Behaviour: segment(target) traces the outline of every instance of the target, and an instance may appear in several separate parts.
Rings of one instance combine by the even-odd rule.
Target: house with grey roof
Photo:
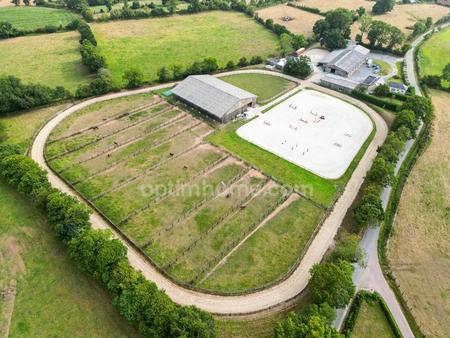
[[[246,111],[250,107],[255,107],[257,96],[253,94],[210,75],[194,75],[188,77],[177,85],[172,91],[172,94],[180,100],[192,106],[211,117],[221,122],[227,122],[232,120],[239,114]]]
[[[353,75],[368,59],[368,55],[370,52],[370,50],[362,46],[358,45],[351,45],[345,49],[337,50],[332,52],[324,59],[320,61],[319,66],[322,66],[325,72],[338,75],[344,77],[349,77]]]
[[[406,94],[408,87],[402,83],[396,82],[390,82],[389,85],[389,90],[391,93],[402,94]]]

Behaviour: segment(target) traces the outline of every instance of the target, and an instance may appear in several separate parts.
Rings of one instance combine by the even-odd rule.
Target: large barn
[[[323,66],[325,72],[334,74],[345,77],[350,77],[367,61],[370,50],[364,47],[357,45],[353,45],[343,50],[336,50],[329,54],[326,58],[319,62],[319,66]]]
[[[188,77],[177,85],[172,91],[173,95],[182,101],[193,106],[213,118],[221,122],[227,122],[235,118],[239,114],[256,105],[257,96],[210,75],[197,75]]]

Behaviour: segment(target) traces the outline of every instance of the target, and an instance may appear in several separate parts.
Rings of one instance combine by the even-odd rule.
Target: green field
[[[133,328],[129,326],[113,307],[109,295],[87,274],[81,271],[69,257],[65,247],[54,236],[49,225],[45,221],[42,215],[33,208],[30,203],[0,182],[0,213],[2,217],[0,224],[0,290],[10,287],[13,280],[17,280],[17,290],[8,337],[138,337]],[[0,334],[5,328],[5,324],[10,316],[11,303],[0,301]]]
[[[447,56],[450,55],[450,27],[444,30],[433,35],[426,41],[423,44],[420,48],[418,56],[419,64],[419,71],[421,76],[432,75],[441,75],[442,71],[446,65],[450,63],[450,58]]]
[[[379,75],[384,76],[390,74],[390,73],[392,70],[392,68],[388,62],[382,60],[378,60],[377,59],[373,60],[373,63],[381,67]]]
[[[295,83],[277,76],[261,74],[238,74],[220,77],[220,79],[248,91],[258,96],[257,102],[260,104],[264,104],[291,89],[295,87]]]
[[[63,33],[35,35],[4,40],[0,40],[0,59],[2,63],[0,70],[0,75],[13,75],[21,79],[26,82],[38,83],[51,86],[63,86],[72,91],[74,91],[79,84],[87,81],[89,72],[81,63],[81,58],[79,50],[79,34],[76,32],[67,32]]]
[[[200,61],[207,57],[215,57],[222,67],[230,60],[236,62],[243,56],[248,58],[258,55],[264,57],[278,52],[278,39],[274,34],[241,13],[216,11],[192,15],[175,16],[167,18],[119,21],[95,24],[91,25],[100,47],[101,51],[106,57],[108,67],[112,72],[116,82],[121,84],[123,72],[132,67],[138,67],[144,72],[145,80],[152,81],[157,80],[157,71],[160,67],[175,64],[179,64],[185,67],[196,61]]]
[[[22,7],[16,7],[0,8],[0,22],[9,22],[16,28],[26,30],[34,30],[38,28],[43,28],[48,25],[56,26],[59,27],[60,25],[65,26],[79,16],[66,10],[42,7],[20,6]]]
[[[442,31],[433,35],[421,46],[419,56],[419,63],[421,75],[440,75],[442,71],[446,64],[450,63],[450,59],[444,56],[450,55],[450,29],[446,29]]]
[[[59,111],[71,106],[70,102],[65,104],[57,105],[23,112],[15,113],[0,117],[0,122],[5,125],[8,139],[8,142],[18,144],[23,148],[24,152],[28,149],[37,130],[49,119]]]
[[[389,322],[386,317],[379,303],[375,301],[370,303],[363,301],[363,302],[357,316],[356,323],[351,336],[357,338],[376,338],[381,337],[386,338],[395,337],[395,336]]]

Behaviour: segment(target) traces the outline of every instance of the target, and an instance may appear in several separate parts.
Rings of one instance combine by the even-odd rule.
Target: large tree
[[[372,9],[372,13],[377,15],[382,14],[387,12],[392,11],[395,5],[395,0],[377,0]]]
[[[311,271],[311,278],[308,286],[315,303],[321,303],[325,302],[333,307],[338,308],[345,307],[354,295],[355,289],[352,279],[353,268],[351,264],[346,261],[340,260],[335,263],[329,262],[314,265]]]
[[[350,10],[342,8],[338,8],[337,10],[330,11],[326,14],[325,19],[318,20],[313,27],[313,31],[317,40],[320,40],[328,49],[345,48],[347,44],[346,40],[350,38],[351,29],[350,28],[353,22],[353,17]]]
[[[300,56],[299,58],[294,58],[292,57],[288,58],[287,62],[283,70],[284,72],[285,73],[294,76],[302,78],[306,78],[310,75],[312,71],[309,58],[304,56]]]

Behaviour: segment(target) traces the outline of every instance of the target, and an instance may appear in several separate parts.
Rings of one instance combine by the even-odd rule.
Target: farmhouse
[[[329,54],[326,58],[319,62],[319,66],[322,66],[325,72],[335,74],[344,77],[349,77],[352,75],[367,61],[370,50],[364,47],[357,45],[352,45],[343,50],[336,50]]]
[[[402,83],[395,82],[391,82],[389,85],[389,91],[392,93],[401,94],[405,94],[408,88],[407,86]]]
[[[248,107],[255,107],[257,96],[255,95],[209,75],[199,75],[197,76],[189,76],[175,87],[172,91],[173,95],[182,101],[193,106],[213,118],[221,122],[227,122],[233,119],[240,113],[246,111]]]

